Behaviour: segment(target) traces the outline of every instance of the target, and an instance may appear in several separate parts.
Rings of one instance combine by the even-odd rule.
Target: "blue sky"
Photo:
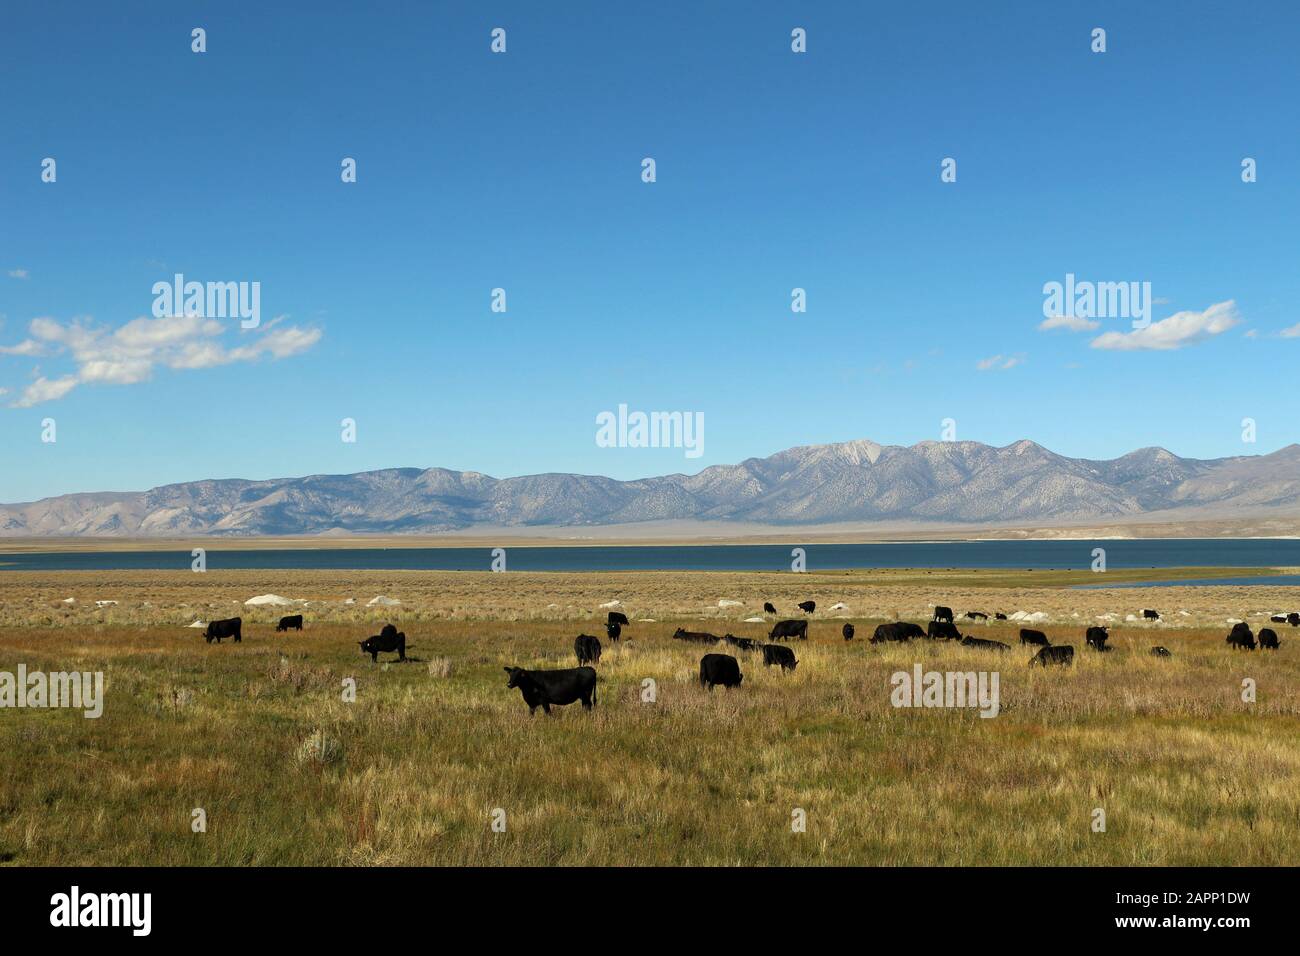
[[[956,419],[957,437],[1001,445],[1028,437],[1064,454],[1108,458],[1150,444],[1199,458],[1271,451],[1295,440],[1300,132],[1292,42],[1300,21],[1295,4],[1108,3],[684,3],[60,4],[14,6],[0,42],[0,442],[0,502],[85,490],[130,490],[204,477],[267,477],[434,464],[502,476],[564,470],[626,478],[698,469],[803,444],[863,438],[902,445],[939,437],[942,419]],[[1151,281],[1155,321],[1186,314],[1130,349],[1091,347],[1105,332],[1129,332],[1127,320],[1106,318],[1090,331],[1043,330],[1043,285],[1070,273],[1094,281]],[[262,328],[176,329],[152,325],[152,284],[180,272],[193,281],[260,281]],[[688,460],[681,449],[597,448],[595,415],[618,407],[704,413],[704,456]],[[340,182],[342,157],[357,159],[358,182]],[[808,312],[791,313],[791,288],[807,289]],[[790,51],[792,28],[808,30],[808,53]],[[507,53],[489,51],[492,28],[507,30]],[[508,313],[489,310],[492,288],[506,289]],[[208,52],[191,53],[192,28],[206,28]],[[1242,418],[1256,419],[1258,443],[1242,444]],[[1090,52],[1090,31],[1106,28],[1107,52]],[[957,182],[939,181],[944,157],[957,159]],[[1241,182],[1242,158],[1257,160],[1258,182]],[[340,441],[341,419],[357,420],[357,442]],[[57,182],[41,182],[42,158],[56,158]],[[655,158],[657,182],[641,182],[642,158]],[[57,443],[40,442],[44,418],[56,420]]]

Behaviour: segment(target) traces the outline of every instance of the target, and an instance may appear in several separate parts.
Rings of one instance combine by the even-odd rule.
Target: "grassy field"
[[[0,573],[0,670],[103,670],[107,695],[101,719],[62,710],[0,710],[0,861],[7,864],[352,865],[395,864],[1294,864],[1300,849],[1300,635],[1282,627],[1280,652],[1231,653],[1223,642],[1229,616],[1247,619],[1300,604],[1294,587],[1068,591],[1059,577],[952,571],[813,574],[469,574],[416,572]],[[896,615],[923,621],[936,600],[964,609],[1041,611],[1054,641],[1076,645],[1073,670],[1028,669],[1029,648],[999,654],[932,642],[870,646],[873,624]],[[676,626],[762,638],[768,626],[744,621],[768,598],[784,608],[808,596],[820,602],[796,672],[785,675],[738,651],[745,680],[740,690],[705,692],[697,683],[700,648],[668,639]],[[502,667],[573,667],[572,642],[578,632],[602,636],[599,704],[590,714],[575,705],[532,718]],[[927,670],[998,671],[1002,711],[990,720],[971,710],[893,708],[890,677],[920,662]],[[411,642],[409,663],[372,665],[355,644],[388,619],[402,627]],[[268,591],[307,601],[305,633],[273,634],[281,608],[243,608],[243,600]],[[243,614],[245,642],[207,645],[189,622]],[[598,605],[617,598],[634,622],[619,645],[604,640]],[[1105,614],[1117,615],[1108,656],[1083,652],[1082,629]],[[964,625],[972,634],[1014,642],[1018,624]],[[1143,606],[1161,608],[1165,624],[1124,623]],[[377,593],[400,599],[399,608],[365,608]],[[1257,702],[1240,699],[1244,677],[1257,682]],[[207,814],[207,833],[190,830],[195,807]],[[806,811],[806,833],[791,832],[794,810]],[[1094,808],[1105,809],[1106,832],[1092,832]],[[838,637],[845,619],[859,627],[851,644]],[[647,677],[658,685],[655,703],[641,700]],[[490,829],[497,808],[505,811],[505,833]],[[356,702],[342,700],[347,678],[356,680]],[[1148,655],[1155,643],[1172,650],[1170,660]]]

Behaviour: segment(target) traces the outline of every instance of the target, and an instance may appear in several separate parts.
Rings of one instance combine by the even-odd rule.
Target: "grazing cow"
[[[730,634],[726,634],[723,638],[724,642],[745,651],[752,651],[758,648],[758,643],[753,639],[736,637]]]
[[[782,645],[768,644],[762,646],[764,665],[769,667],[775,665],[779,665],[783,671],[793,671],[797,666],[797,661],[792,649]]]
[[[1270,615],[1270,622],[1282,624],[1288,623],[1288,618],[1286,614]]]
[[[970,621],[980,620],[987,620],[989,616],[985,613],[976,611],[967,611],[964,616]]]
[[[815,611],[816,603],[815,601],[810,600],[808,601],[797,603],[797,607],[805,613],[810,614]]]
[[[1045,646],[1049,646],[1050,642],[1045,633],[1035,629],[1022,628],[1020,631],[1020,644],[1027,644]]]
[[[711,691],[715,685],[721,684],[729,690],[733,687],[739,687],[743,679],[737,660],[730,655],[718,654],[707,654],[701,659],[700,668],[700,683]]]
[[[971,637],[967,636],[961,640],[961,644],[965,646],[991,650],[1005,651],[1010,650],[1010,645],[998,641]]]
[[[620,639],[621,631],[621,625],[615,621],[610,621],[605,625],[608,637],[612,642],[616,642]]]
[[[373,662],[377,662],[377,655],[381,652],[398,652],[398,661],[405,661],[406,635],[389,625],[380,634],[358,642],[363,654],[370,654]]]
[[[844,623],[842,630],[843,639],[847,641],[853,639],[855,634],[855,629],[852,623]]]
[[[1166,648],[1162,646],[1155,646],[1150,649],[1150,655],[1160,657],[1172,657],[1171,652]]]
[[[1153,620],[1160,620],[1160,615],[1157,611],[1149,609],[1143,609],[1142,613],[1144,619]]]
[[[921,637],[925,635],[925,631],[918,625],[908,622],[894,622],[879,625],[874,632],[870,642],[877,643],[888,641],[906,642],[914,637]]]
[[[549,716],[551,705],[564,706],[581,699],[584,709],[590,710],[596,702],[597,675],[593,668],[585,666],[571,669],[537,670],[532,671],[508,666],[503,669],[510,675],[507,688],[519,688],[532,716],[539,705]]]
[[[207,626],[204,636],[207,643],[211,643],[214,639],[219,643],[226,637],[233,637],[234,642],[238,643],[242,641],[241,629],[242,625],[242,618],[237,617],[230,619],[212,621]]]
[[[1275,631],[1270,628],[1264,628],[1259,632],[1258,639],[1260,649],[1273,649],[1275,650],[1279,648],[1279,640]]]
[[[953,623],[953,612],[950,607],[942,606],[936,606],[934,610],[933,620],[938,621],[945,621],[949,623]]]
[[[679,627],[672,637],[675,639],[691,642],[709,644],[716,644],[721,639],[716,636],[709,633],[701,632],[689,632]]]
[[[807,630],[808,622],[804,620],[787,620],[778,622],[773,628],[769,635],[769,640],[787,639],[796,637],[803,640],[807,640]]]
[[[1001,612],[995,612],[995,620],[1008,620],[1007,615]]]
[[[1234,625],[1225,642],[1236,648],[1253,650],[1257,647],[1254,635],[1249,626],[1242,621]]]
[[[1290,612],[1287,616],[1287,623],[1292,627],[1300,626],[1300,613],[1296,612]]]
[[[607,619],[607,623],[612,624],[617,624],[623,626],[629,626],[629,620],[623,612],[609,611]]]
[[[303,616],[300,614],[297,615],[285,616],[281,618],[278,624],[275,628],[276,632],[284,632],[290,629],[295,629],[302,632],[303,626]]]
[[[778,613],[774,605],[770,602],[765,602],[763,606],[764,613],[774,615]]]
[[[582,665],[599,662],[602,648],[597,637],[585,635],[580,635],[575,638],[574,649],[578,665]]]
[[[1038,653],[1029,662],[1029,667],[1037,664],[1043,666],[1054,665],[1071,666],[1074,658],[1074,648],[1069,645],[1062,645],[1052,646],[1043,646]]]
[[[1105,645],[1108,638],[1108,629],[1103,626],[1093,626],[1087,628],[1085,639],[1086,645],[1093,648],[1094,650],[1104,652],[1112,649]]]
[[[932,639],[961,640],[962,636],[953,622],[948,621],[932,620],[927,624],[926,637]]]

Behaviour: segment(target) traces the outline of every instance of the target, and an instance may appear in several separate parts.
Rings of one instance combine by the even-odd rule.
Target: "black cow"
[[[1288,623],[1288,618],[1286,614],[1270,615],[1270,622],[1282,624]]]
[[[1045,646],[1051,645],[1045,633],[1034,629],[1022,628],[1020,631],[1020,642],[1022,645],[1027,644]]]
[[[952,621],[933,620],[927,623],[926,637],[932,639],[961,640],[962,636]]]
[[[1248,625],[1242,621],[1234,625],[1225,642],[1236,648],[1253,650],[1257,647],[1254,635]]]
[[[798,663],[792,649],[782,645],[768,644],[762,646],[764,666],[779,665],[783,671],[794,671]]]
[[[1005,651],[1010,650],[1010,645],[997,641],[966,636],[960,641],[963,646],[992,650]]]
[[[720,640],[717,636],[703,632],[689,632],[679,627],[672,637],[675,639],[691,642],[709,644],[716,644]]]
[[[945,621],[949,623],[953,623],[953,612],[950,607],[942,606],[936,606],[934,610],[933,620],[938,621]]]
[[[1296,612],[1290,612],[1287,616],[1287,623],[1293,627],[1300,626],[1300,613]]]
[[[925,631],[920,626],[910,622],[895,622],[878,625],[869,642],[878,643],[886,641],[893,641],[904,642],[910,640],[914,637],[921,637],[925,635]]]
[[[1275,650],[1279,648],[1279,640],[1275,631],[1269,628],[1264,628],[1259,632],[1258,639],[1260,649],[1273,649]]]
[[[575,638],[574,647],[575,654],[579,665],[599,662],[602,648],[597,637],[586,635],[580,635]]]
[[[537,670],[532,671],[508,666],[503,669],[510,675],[507,688],[519,688],[532,716],[539,705],[549,716],[551,705],[562,706],[581,700],[584,708],[590,710],[596,703],[597,674],[593,668],[585,666],[571,669]]]
[[[208,623],[204,636],[207,643],[211,643],[214,639],[219,643],[226,637],[233,637],[234,642],[238,643],[242,641],[241,629],[242,625],[242,618],[236,617],[231,619],[219,620]]]
[[[964,616],[968,619],[973,621],[978,620],[987,620],[989,616],[985,613],[976,611],[967,611]]]
[[[1157,611],[1149,609],[1143,609],[1143,618],[1150,620],[1160,620],[1160,615]]]
[[[721,684],[729,690],[733,687],[739,687],[743,679],[737,660],[730,655],[718,654],[707,654],[701,659],[700,668],[700,683],[711,691],[715,685]]]
[[[1069,645],[1058,645],[1056,646],[1044,646],[1029,662],[1029,667],[1037,664],[1042,666],[1053,665],[1071,666],[1074,658],[1074,648]]]
[[[855,629],[852,623],[844,623],[842,630],[843,639],[847,641],[853,639],[855,634]]]
[[[610,621],[605,625],[608,637],[611,641],[616,642],[620,639],[621,633],[621,625],[616,621]]]
[[[608,612],[607,624],[617,624],[623,626],[629,626],[629,621],[624,613],[613,611]]]
[[[1007,615],[1001,612],[995,612],[995,620],[1008,620]]]
[[[1086,645],[1093,648],[1094,650],[1103,652],[1111,650],[1106,644],[1108,637],[1108,629],[1103,626],[1092,626],[1087,628],[1085,637]]]
[[[816,601],[808,601],[797,603],[797,607],[805,613],[810,614],[815,611]]]
[[[285,616],[281,618],[278,624],[275,628],[276,632],[283,632],[293,628],[301,632],[303,628],[303,616],[299,614],[297,615]]]
[[[398,632],[391,625],[387,625],[380,635],[372,636],[363,641],[358,642],[364,654],[370,654],[373,662],[377,662],[377,655],[381,652],[398,652],[398,661],[405,661],[406,638],[404,633]]]
[[[804,620],[787,620],[778,622],[773,628],[769,635],[769,640],[796,638],[806,640],[808,622]]]
[[[745,651],[752,651],[758,648],[758,643],[753,639],[736,637],[730,634],[726,634],[723,638],[724,642]]]
[[[1162,646],[1155,646],[1150,649],[1150,655],[1161,657],[1172,657],[1171,652],[1166,648]]]
[[[770,602],[765,602],[763,606],[764,613],[774,615],[778,613],[774,605]]]

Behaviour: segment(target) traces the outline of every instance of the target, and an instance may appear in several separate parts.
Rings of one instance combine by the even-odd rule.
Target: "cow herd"
[[[561,706],[580,701],[587,710],[596,703],[597,671],[590,665],[599,663],[603,649],[599,638],[581,633],[573,642],[577,668],[544,670],[505,667],[509,689],[519,689],[532,715],[539,706],[549,715],[551,705]],[[721,636],[677,628],[672,639],[703,645],[723,644],[740,652],[761,654],[763,665],[793,672],[799,664],[792,649],[776,641],[808,640],[807,618],[775,621],[766,643],[729,634]],[[909,621],[895,621],[876,626],[869,643],[906,642],[916,639],[955,641],[970,648],[1002,652],[1012,649],[1006,643],[962,634],[955,625],[952,608],[938,604],[926,628]],[[718,684],[728,689],[740,686],[744,678],[737,657],[722,653],[706,653],[700,660],[699,682],[710,691]],[[1076,649],[1070,645],[1054,645],[1042,630],[1020,628],[1020,644],[1038,648],[1028,666],[1072,665]],[[397,661],[406,661],[406,635],[387,623],[378,634],[358,642],[361,651],[377,663],[379,653],[398,653]],[[1279,649],[1280,641],[1273,628],[1261,628],[1257,636],[1245,622],[1235,623],[1225,641],[1234,649]],[[242,642],[242,619],[238,617],[207,623],[204,638],[209,643],[229,637],[236,643]],[[1100,654],[1110,652],[1108,628],[1090,625],[1085,632],[1085,647]],[[616,643],[630,620],[621,612],[609,611],[605,625],[607,639]],[[275,632],[304,629],[302,614],[281,617]],[[1271,616],[1270,622],[1300,627],[1300,612]],[[845,623],[840,631],[845,641],[853,640],[856,632],[852,623]],[[968,610],[963,617],[970,621],[988,620],[988,613]],[[1149,654],[1167,659],[1173,654],[1164,646],[1152,646]],[[796,606],[806,614],[812,614],[817,604],[807,600]],[[1160,620],[1159,612],[1144,608],[1143,619]],[[764,602],[765,613],[777,614],[771,602]],[[997,612],[996,619],[1007,620],[1007,615]]]

